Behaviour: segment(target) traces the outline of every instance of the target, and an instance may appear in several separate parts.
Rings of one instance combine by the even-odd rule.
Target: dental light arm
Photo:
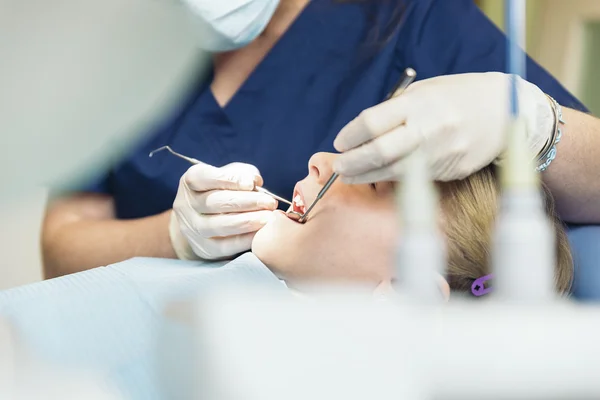
[[[0,0],[0,137],[0,144],[4,151],[0,164],[0,183],[4,202],[37,186],[52,183],[71,187],[120,155],[144,132],[150,129],[176,107],[184,94],[201,75],[208,57],[198,49],[198,36],[189,22],[188,10],[178,2],[165,0],[47,1],[40,0],[24,1]]]

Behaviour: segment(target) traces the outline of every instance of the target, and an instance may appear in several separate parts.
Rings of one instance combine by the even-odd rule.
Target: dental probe
[[[154,150],[149,153],[149,157],[153,157],[154,154],[161,151],[166,150],[168,151],[175,156],[185,160],[192,164],[199,164],[200,162],[199,160],[189,157],[183,155],[174,151],[167,145],[168,146],[163,146]]]
[[[317,203],[325,194],[337,179],[339,175],[334,172],[317,195],[315,199],[306,211],[302,215],[295,211],[289,211],[288,215],[295,217],[299,223],[304,223],[308,215]],[[386,101],[403,93],[406,88],[413,82],[416,77],[416,71],[411,68],[407,68],[399,81],[389,93],[383,101]]]
[[[198,160],[190,157],[188,157],[176,152],[169,147],[171,146],[163,146],[156,149],[149,153],[149,157],[152,157],[156,153],[164,150],[168,151],[175,156],[187,161],[192,164],[196,165],[202,163]],[[285,203],[292,206],[292,202],[289,201],[263,188],[264,187],[255,186],[254,190],[265,194],[272,197],[277,200]]]

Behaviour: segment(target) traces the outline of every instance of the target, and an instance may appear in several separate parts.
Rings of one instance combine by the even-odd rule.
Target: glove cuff
[[[555,124],[555,116],[554,109],[546,94],[539,88],[535,85],[525,80],[520,77],[516,76],[517,82],[519,109],[519,115],[525,119],[527,124],[526,141],[534,159],[538,159],[543,152],[553,135]],[[501,165],[505,154],[501,154],[493,163],[497,165]],[[510,79],[514,78],[509,75],[505,75]]]
[[[171,211],[169,226],[169,235],[172,247],[178,259],[185,260],[198,260],[200,259],[193,251],[187,240],[181,231],[178,219],[174,211]]]
[[[533,155],[537,158],[540,154],[552,136],[555,117],[552,106],[546,94],[539,88],[535,85],[525,80],[520,77],[516,77],[518,90],[519,102],[519,114],[527,120],[527,143]]]

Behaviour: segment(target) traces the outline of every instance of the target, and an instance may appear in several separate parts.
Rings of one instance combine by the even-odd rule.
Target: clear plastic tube
[[[401,292],[417,302],[436,303],[442,299],[436,276],[444,273],[446,258],[444,241],[439,228],[438,217],[438,195],[429,174],[426,156],[421,150],[416,150],[407,160],[407,173],[399,188],[399,208],[401,229],[396,261],[396,275],[398,279]]]
[[[508,128],[508,145],[505,163],[501,171],[502,195],[494,234],[491,260],[495,275],[495,296],[507,300],[534,302],[547,300],[553,298],[553,290],[555,258],[555,238],[551,222],[545,211],[540,189],[539,178],[534,169],[530,152],[525,143],[527,124],[520,118],[511,122]]]

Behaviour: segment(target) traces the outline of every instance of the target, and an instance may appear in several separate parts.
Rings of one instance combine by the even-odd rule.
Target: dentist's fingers
[[[218,189],[227,190],[241,190],[250,191],[254,189],[255,185],[262,186],[262,179],[257,169],[249,164],[243,164],[232,167],[227,166],[219,168],[206,164],[201,163],[190,167],[183,176],[185,183],[190,190],[201,192]]]
[[[417,148],[423,142],[423,137],[418,130],[406,125],[397,127],[369,142],[339,155],[334,162],[333,170],[344,178],[352,178],[382,169],[405,157]]]
[[[405,122],[410,111],[410,96],[406,94],[389,100],[365,110],[356,118],[345,126],[339,133],[334,141],[334,147],[337,151],[342,152],[348,151],[388,132],[401,125]]]
[[[232,174],[236,174],[244,176],[254,176],[254,181],[256,186],[263,186],[264,182],[261,174],[257,167],[253,165],[245,163],[238,162],[234,162],[221,167],[221,169]]]
[[[242,163],[232,163],[220,168],[202,163],[190,167],[181,178],[178,191],[173,204],[173,212],[169,229],[172,246],[178,257],[184,259],[218,259],[231,256],[243,251],[249,250],[254,233],[265,225],[272,216],[272,212],[277,206],[277,201],[266,194],[254,191],[255,186],[263,185],[263,181],[257,168],[251,165]]]
[[[270,196],[256,191],[213,190],[200,193],[196,192],[186,192],[190,206],[198,213],[203,214],[209,214],[232,213],[265,210],[276,210],[278,202]]]
[[[273,218],[273,211],[262,210],[256,211],[239,213],[219,214],[211,215],[207,214],[185,215],[184,223],[189,230],[190,236],[194,236],[206,239],[217,237],[224,237],[238,235],[257,231]]]

